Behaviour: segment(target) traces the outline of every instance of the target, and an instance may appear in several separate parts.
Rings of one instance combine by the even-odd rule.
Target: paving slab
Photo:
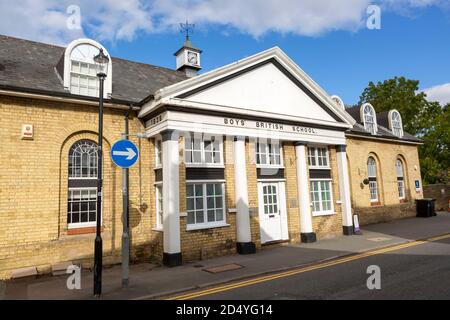
[[[366,226],[362,228],[362,235],[346,236],[323,240],[308,244],[291,244],[267,247],[251,255],[241,255],[235,254],[186,264],[176,268],[159,267],[152,264],[143,263],[130,266],[130,286],[126,289],[121,289],[121,266],[105,267],[103,273],[103,299],[119,299],[156,298],[166,295],[228,282],[314,263],[356,253],[430,237],[443,234],[450,233],[450,213],[442,212],[435,217],[427,218],[410,218],[397,221]],[[37,279],[7,281],[4,295],[5,299],[92,299],[93,276],[91,272],[83,269],[81,283],[81,290],[67,290],[67,274],[55,277],[41,277]],[[243,268],[216,273],[207,272],[203,269],[227,265],[234,264],[243,266]]]

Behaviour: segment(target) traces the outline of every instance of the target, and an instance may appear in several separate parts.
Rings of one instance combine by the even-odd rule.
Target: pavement
[[[450,235],[442,237],[392,246],[386,249],[382,249],[352,256],[289,271],[251,279],[191,292],[170,298],[178,300],[262,300],[266,301],[275,300],[402,300],[446,300],[450,299]]]
[[[313,264],[376,249],[450,233],[450,213],[440,212],[436,217],[426,218],[411,218],[366,226],[362,228],[362,235],[346,236],[323,240],[310,244],[287,244],[275,246],[268,246],[252,255],[241,255],[235,254],[186,264],[180,267],[170,268],[143,263],[130,266],[130,284],[128,289],[121,289],[121,265],[104,268],[103,273],[103,292],[102,299],[155,299],[188,291],[222,284]],[[67,290],[67,275],[51,277],[45,276],[34,279],[24,279],[9,281],[0,284],[0,298],[7,299],[94,299],[92,295],[93,275],[89,270],[83,270],[81,276],[81,290]],[[217,273],[205,272],[205,268],[228,265],[237,264],[243,267],[239,269]]]

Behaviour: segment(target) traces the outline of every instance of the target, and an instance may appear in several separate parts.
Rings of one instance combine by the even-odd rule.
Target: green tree
[[[360,98],[359,104],[368,102],[372,104],[377,112],[388,111],[396,108],[401,113],[404,128],[407,132],[415,135],[424,141],[424,145],[420,146],[419,153],[422,175],[425,183],[448,182],[449,180],[450,157],[449,150],[450,145],[449,136],[449,117],[450,109],[449,105],[443,107],[437,102],[433,102],[427,101],[425,93],[419,91],[419,81],[407,79],[403,77],[395,77],[395,78],[376,83],[370,82],[363,92]]]

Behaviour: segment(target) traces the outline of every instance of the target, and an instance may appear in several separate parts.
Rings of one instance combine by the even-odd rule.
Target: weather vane
[[[187,19],[185,23],[180,23],[180,32],[186,34],[186,40],[189,40],[189,34],[194,32],[193,31],[195,26],[195,24],[189,24],[188,21]]]

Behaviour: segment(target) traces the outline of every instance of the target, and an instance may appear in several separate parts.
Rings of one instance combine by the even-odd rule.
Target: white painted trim
[[[224,183],[227,181],[223,179],[213,179],[211,180],[186,180],[185,184],[195,184],[212,183]]]
[[[169,99],[199,87],[203,86],[216,80],[235,73],[259,63],[272,58],[276,59],[288,72],[298,80],[334,113],[346,123],[348,127],[354,126],[355,120],[346,112],[335,104],[327,93],[316,83],[293,61],[278,47],[274,47],[249,57],[230,64],[203,74],[166,87],[159,90],[154,94],[155,100],[144,105],[139,116],[142,117],[149,113],[160,105],[163,99]]]
[[[162,142],[163,154],[163,218],[163,228],[164,232],[163,237],[163,249],[165,253],[181,253],[180,232],[179,197],[179,146],[178,139],[168,140]]]
[[[194,141],[200,139],[200,143],[201,161],[200,163],[196,162],[186,162],[186,147],[187,146],[183,145],[183,160],[187,168],[188,167],[193,167],[216,168],[224,168],[224,159],[223,136],[220,134],[215,134],[201,133],[201,137],[199,137],[197,132],[194,132],[193,139],[191,138]],[[212,137],[219,142],[219,157],[220,163],[207,163],[205,159],[206,152],[204,147],[204,143],[205,139],[211,138]],[[181,134],[183,136],[192,134],[189,132],[185,132]]]
[[[275,178],[273,179],[267,178],[265,179],[257,179],[257,182],[285,182],[286,180],[287,179],[281,178]]]
[[[336,152],[339,186],[341,206],[342,218],[342,226],[353,226],[353,217],[351,205],[351,199],[350,182],[348,168],[347,156],[346,152]]]
[[[246,168],[246,156],[245,139],[238,137],[233,143],[234,168],[235,180],[235,187],[236,217],[236,221],[237,243],[246,243],[251,242],[250,213],[248,195],[248,186]]]
[[[298,189],[297,192],[300,205],[299,207],[300,211],[300,221],[301,233],[312,233],[313,231],[312,218],[311,211],[311,205],[308,174],[307,159],[307,150],[305,145],[296,145],[295,148],[296,154],[297,176],[297,185]]]
[[[70,90],[70,83],[71,79],[70,75],[71,67],[71,56],[72,52],[77,46],[85,44],[90,45],[98,49],[98,50],[103,49],[104,53],[109,57],[108,72],[107,76],[105,80],[104,89],[104,98],[108,98],[112,93],[112,57],[108,52],[105,47],[104,47],[99,43],[91,39],[82,38],[73,41],[68,45],[65,51],[64,56],[64,78],[63,80],[65,89]]]
[[[335,211],[331,210],[327,211],[315,212],[312,212],[312,216],[315,217],[325,216],[336,215],[337,213]]]
[[[203,206],[204,220],[207,220],[208,209],[207,202],[207,189],[206,184],[220,184],[222,191],[222,200],[223,220],[219,221],[207,222],[191,224],[186,224],[187,230],[202,229],[206,229],[218,226],[218,225],[222,226],[227,223],[227,219],[226,212],[227,214],[226,203],[226,197],[225,180],[202,180],[204,181],[196,180],[190,180],[186,181],[186,185],[198,184],[202,184],[203,196],[202,195],[203,202]],[[188,214],[186,211],[186,217]],[[187,194],[186,197],[187,199]]]
[[[316,211],[315,212],[312,208],[311,210],[312,216],[316,216],[325,215],[335,214],[334,206],[333,191],[332,179],[328,178],[312,178],[314,179],[310,179],[309,183],[311,184],[311,182],[316,182],[325,181],[330,183],[330,198],[331,208],[330,210]],[[321,202],[320,206],[322,207],[322,190],[320,189],[320,194]],[[311,208],[313,207],[313,204],[311,200]],[[309,192],[311,192],[311,188],[310,187]],[[320,187],[320,183],[319,186]]]
[[[266,241],[263,238],[261,231],[261,243],[267,243],[273,241],[288,240],[289,238],[287,215],[286,199],[285,182],[281,180],[271,181],[268,180],[264,181],[259,179],[257,184],[258,194],[258,203],[259,201],[258,213],[260,224],[260,228],[262,229],[261,223],[263,217],[265,217],[264,208],[264,200],[263,189],[264,185],[276,184],[277,193],[277,205],[279,209],[280,228],[281,238]]]
[[[79,223],[69,223],[67,224],[67,228],[68,230],[75,229],[80,229],[84,228],[95,227],[96,226],[96,222],[81,222]]]
[[[149,126],[147,121],[146,137],[152,137],[167,129],[178,130],[182,132],[206,133],[212,135],[257,137],[269,139],[276,139],[288,141],[306,141],[313,144],[340,145],[346,145],[344,131],[336,131],[331,129],[313,128],[305,126],[296,126],[283,124],[283,129],[278,131],[274,130],[257,128],[257,121],[245,120],[245,126],[237,126],[227,125],[224,123],[226,118],[215,116],[183,113],[175,111],[167,111],[161,116],[162,120],[156,124]]]
[[[395,112],[399,115],[401,127],[401,134],[397,137],[401,138],[404,136],[403,123],[402,117],[399,111],[395,109],[391,110],[390,110],[388,114],[388,120],[389,128],[391,131],[391,133],[397,136],[394,132],[393,128],[392,117],[394,112]]]
[[[200,163],[185,163],[185,167],[188,168],[225,168],[225,166],[224,164],[220,164]]]
[[[16,97],[20,97],[34,99],[50,101],[55,101],[57,102],[70,103],[98,107],[98,101],[83,100],[75,98],[61,97],[51,95],[39,94],[28,93],[6,90],[0,90],[0,95],[4,95]],[[104,102],[104,107],[116,109],[124,109],[129,110],[131,106],[127,105]],[[141,109],[138,107],[133,107],[132,110],[134,111],[138,111]]]
[[[391,143],[402,144],[418,145],[422,145],[425,143],[421,142],[415,142],[411,141],[399,140],[392,139],[379,137],[373,136],[363,136],[355,134],[347,133],[344,135],[347,137],[364,139],[380,141],[393,142]]]
[[[196,224],[192,225],[192,224],[186,226],[186,231],[191,231],[209,229],[226,227],[230,227],[231,225],[227,223],[220,223],[216,224],[210,223],[206,223],[208,224]]]
[[[330,157],[330,153],[327,145],[321,144],[323,145],[317,144],[312,144],[307,146],[307,155],[308,165],[309,169],[320,170],[331,170]],[[326,156],[327,166],[321,166],[317,165],[318,163],[318,155],[317,148],[326,149]],[[314,157],[316,162],[316,165],[309,165],[309,151],[310,147],[315,149],[314,153]]]
[[[352,126],[344,123],[340,123],[332,121],[316,119],[305,117],[301,117],[279,114],[274,112],[270,112],[250,110],[246,108],[234,107],[227,106],[214,104],[209,104],[201,102],[187,100],[183,100],[176,98],[165,98],[161,100],[160,105],[168,105],[186,107],[190,107],[196,109],[210,111],[218,111],[226,113],[247,115],[250,116],[260,117],[277,120],[285,120],[305,123],[326,125],[334,127],[343,128],[351,128]]]
[[[374,122],[374,126],[375,132],[370,132],[373,135],[376,135],[378,132],[378,124],[376,112],[374,107],[369,103],[365,103],[361,105],[360,110],[360,115],[364,128],[368,133],[369,131],[366,128],[366,123],[364,114],[364,110],[366,106],[368,106],[372,109]]]
[[[336,95],[332,95],[330,98],[340,107],[344,110],[345,110],[345,105],[343,101],[340,97]]]
[[[269,145],[274,145],[271,141],[269,144],[268,140],[276,140],[278,141],[280,156],[280,164],[260,164],[256,163],[256,167],[258,168],[277,169],[275,168],[283,169],[285,168],[284,164],[283,149],[283,145],[281,140],[277,139],[270,139],[260,138],[256,139],[255,151],[255,155],[254,155],[257,162],[258,146],[260,142],[259,140],[266,145],[266,150],[265,157],[266,155],[266,160],[269,160],[270,156],[269,151]]]

